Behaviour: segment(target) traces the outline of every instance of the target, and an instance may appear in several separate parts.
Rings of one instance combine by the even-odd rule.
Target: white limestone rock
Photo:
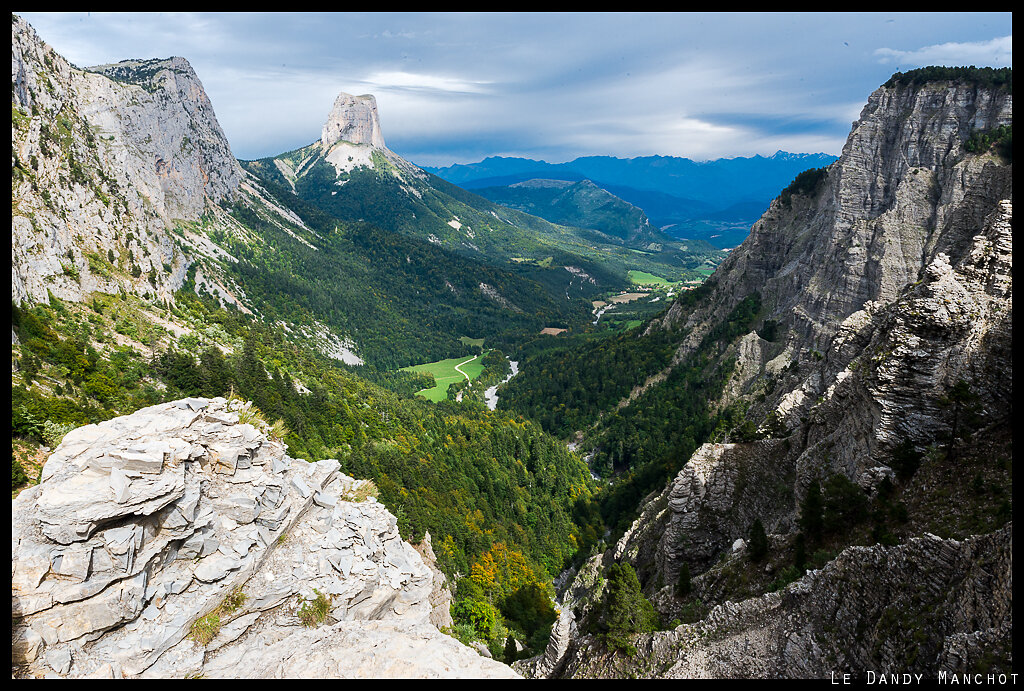
[[[12,504],[12,607],[17,618],[11,638],[17,675],[82,677],[251,676],[285,673],[304,676],[389,673],[414,676],[512,675],[505,665],[482,666],[476,653],[440,633],[434,625],[438,580],[414,548],[401,540],[396,520],[379,501],[356,503],[343,500],[360,482],[339,474],[338,460],[311,463],[286,456],[283,446],[252,426],[242,424],[225,399],[194,399],[159,405],[70,433],[49,458],[43,483],[22,492]],[[327,620],[318,628],[296,631],[299,610],[319,593],[331,599]],[[205,650],[187,638],[194,622],[211,612],[219,612],[220,632]],[[213,459],[250,454],[267,462],[234,471]],[[253,651],[282,651],[278,663],[254,663]],[[405,661],[385,663],[379,652],[382,639]],[[237,609],[220,609],[227,596],[244,593]],[[187,439],[202,439],[198,448]]]

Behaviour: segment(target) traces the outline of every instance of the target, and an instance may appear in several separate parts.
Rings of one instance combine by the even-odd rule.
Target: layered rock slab
[[[362,630],[368,622],[390,622],[389,644],[418,652],[390,672],[402,676],[515,676],[508,667],[483,658],[439,632],[430,620],[443,621],[432,601],[446,608],[447,600],[436,595],[436,575],[399,535],[396,519],[377,501],[349,502],[361,482],[337,472],[340,464],[332,459],[311,463],[286,456],[286,447],[240,419],[252,419],[248,404],[220,399],[187,399],[140,410],[134,414],[71,431],[44,466],[42,484],[22,492],[12,504],[12,653],[21,676],[124,677],[315,675],[313,666],[299,664],[314,640],[320,659],[365,660],[343,673],[355,676],[389,672],[374,662],[383,624]],[[291,667],[256,666],[247,661],[247,650],[275,646]],[[305,630],[298,615],[319,597],[328,601],[321,628]],[[206,646],[196,642],[196,625],[215,630]]]

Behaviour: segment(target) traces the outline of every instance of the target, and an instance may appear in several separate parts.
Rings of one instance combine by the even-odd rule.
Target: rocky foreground
[[[342,474],[333,458],[313,463],[287,456],[284,444],[268,436],[263,422],[240,400],[192,398],[159,405],[69,433],[44,466],[40,484],[22,492],[12,503],[12,672],[19,677],[515,677],[515,672],[441,633],[437,626],[449,625],[449,594],[442,574],[432,567],[429,543],[421,547],[428,560],[401,539],[394,517],[367,492],[373,486]]]

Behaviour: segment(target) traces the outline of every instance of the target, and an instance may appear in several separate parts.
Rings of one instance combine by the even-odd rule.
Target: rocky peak
[[[12,274],[12,300],[47,301],[48,290],[61,299],[79,300],[93,291],[115,292],[120,288],[141,294],[151,291],[168,300],[181,285],[191,259],[167,231],[181,220],[195,221],[208,211],[224,214],[217,204],[238,195],[243,176],[202,85],[188,61],[175,57],[164,60],[136,60],[79,70],[48,46],[24,20],[14,15],[12,22]]]
[[[337,97],[322,131],[321,143],[324,150],[328,150],[333,144],[342,141],[358,145],[367,145],[379,149],[384,149],[385,145],[379,122],[376,101],[373,95],[365,95],[355,96],[342,92]]]
[[[1012,122],[1012,92],[956,79],[909,85],[882,86],[872,94],[850,134],[840,159],[830,166],[814,189],[776,199],[753,227],[747,240],[728,257],[711,279],[717,284],[709,307],[688,316],[687,325],[695,328],[687,342],[695,345],[703,335],[702,325],[711,325],[751,292],[760,291],[768,316],[789,327],[794,349],[823,349],[842,321],[871,301],[891,303],[907,285],[914,283],[939,252],[945,251],[953,261],[970,249],[972,237],[1001,200],[1012,197],[1012,169],[990,156],[969,154],[963,145],[973,132],[990,130]],[[663,323],[674,323],[679,313],[675,309]]]

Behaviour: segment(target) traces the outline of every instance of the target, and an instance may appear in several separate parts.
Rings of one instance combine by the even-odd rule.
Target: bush
[[[913,476],[920,465],[923,455],[920,451],[917,451],[913,443],[908,439],[904,439],[894,447],[890,455],[890,464],[897,476],[901,480],[906,480]]]
[[[543,586],[538,583],[530,583],[520,588],[507,598],[501,609],[507,620],[518,626],[529,638],[538,630],[552,625],[558,617]]]
[[[325,620],[330,610],[331,598],[325,595],[318,590],[314,589],[316,596],[314,600],[310,601],[303,600],[297,614],[303,625],[311,628],[317,626]]]
[[[767,587],[770,592],[775,592],[784,588],[789,584],[800,578],[803,574],[803,570],[795,566],[788,566],[780,572],[779,576]]]
[[[480,600],[463,600],[458,602],[451,607],[451,614],[455,624],[466,624],[472,626],[474,631],[481,637],[485,639],[492,638],[496,624],[499,618],[498,612],[490,603]]]
[[[801,505],[799,524],[807,538],[812,542],[816,542],[821,536],[823,525],[823,502],[820,485],[815,479],[810,484]]]
[[[687,563],[683,563],[680,569],[676,586],[676,597],[686,597],[692,590],[691,574]]]
[[[55,423],[48,420],[43,423],[42,437],[47,446],[54,450],[59,445],[66,434],[78,426],[72,423]]]
[[[798,174],[794,179],[780,194],[779,198],[782,204],[788,208],[791,206],[791,199],[793,195],[811,195],[816,194],[820,186],[827,177],[827,167],[808,169]]]
[[[897,86],[914,86],[936,81],[968,81],[979,85],[1012,90],[1012,68],[1008,67],[999,68],[985,67],[979,68],[974,66],[964,67],[929,66],[905,72],[895,72],[883,86],[890,88]]]
[[[28,482],[29,479],[17,457],[12,454],[12,490]]]
[[[190,629],[189,637],[200,645],[205,647],[208,644],[215,638],[220,629],[221,625],[219,611],[215,611],[195,621],[192,625]]]
[[[868,498],[860,487],[845,476],[840,474],[833,474],[826,483],[824,493],[823,528],[830,533],[836,533],[858,524],[867,518],[868,512]]]

